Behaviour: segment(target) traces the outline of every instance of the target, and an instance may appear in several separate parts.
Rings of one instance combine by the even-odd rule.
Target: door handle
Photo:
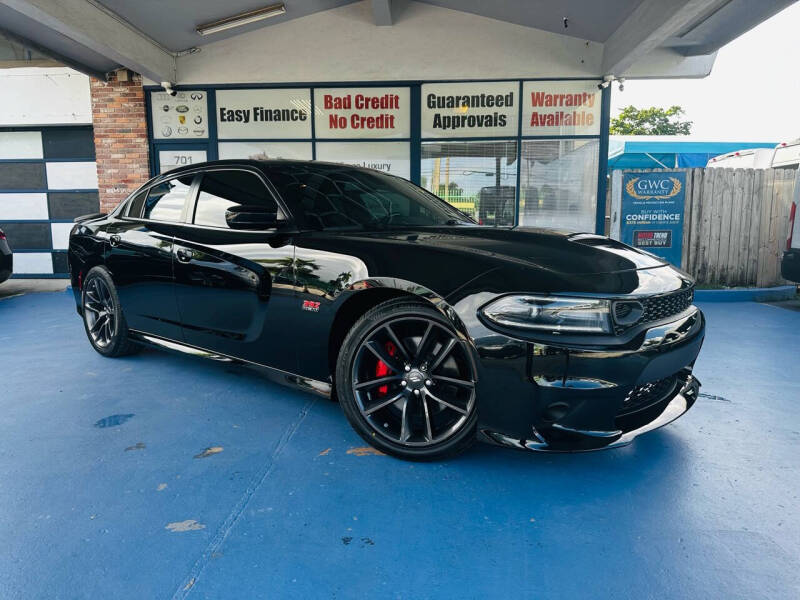
[[[176,256],[178,260],[183,263],[189,263],[192,259],[192,252],[182,248],[176,249]]]
[[[110,244],[113,248],[114,247],[118,246],[121,241],[121,239],[120,235],[114,234],[112,234],[109,238]]]

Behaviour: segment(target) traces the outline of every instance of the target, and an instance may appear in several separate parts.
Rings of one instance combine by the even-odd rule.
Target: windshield
[[[329,230],[370,229],[409,226],[475,225],[474,221],[436,196],[398,177],[336,165],[316,164],[282,164],[270,173],[270,179],[293,212],[303,219],[305,225],[312,229]]]

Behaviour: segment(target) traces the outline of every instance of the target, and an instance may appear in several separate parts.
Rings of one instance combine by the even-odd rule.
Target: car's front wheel
[[[116,357],[130,354],[138,350],[139,346],[130,340],[127,326],[113,281],[107,271],[101,267],[94,267],[89,271],[84,279],[82,287],[82,315],[87,336],[94,349],[99,353],[108,357]]]
[[[337,364],[336,383],[340,404],[351,425],[369,443],[380,450],[401,458],[413,460],[434,460],[463,451],[474,442],[477,417],[475,397],[476,374],[467,344],[446,318],[432,307],[405,299],[398,299],[385,302],[370,310],[356,322],[345,339]]]

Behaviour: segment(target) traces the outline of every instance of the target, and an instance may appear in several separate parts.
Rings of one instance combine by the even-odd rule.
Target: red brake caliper
[[[375,376],[379,378],[387,376],[392,372],[389,366],[379,359],[375,368]],[[391,356],[395,356],[397,349],[395,345],[390,341],[386,343],[387,353]],[[388,392],[388,385],[378,387],[377,394],[380,397],[385,396]]]

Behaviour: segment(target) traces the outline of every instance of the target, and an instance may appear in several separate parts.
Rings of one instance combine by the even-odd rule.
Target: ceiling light
[[[268,18],[285,14],[286,11],[284,3],[278,3],[266,7],[245,12],[204,24],[200,25],[196,28],[197,33],[201,35],[207,35],[242,26],[263,20]]]

